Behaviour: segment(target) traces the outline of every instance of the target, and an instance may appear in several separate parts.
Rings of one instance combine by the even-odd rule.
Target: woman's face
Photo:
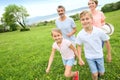
[[[95,9],[97,6],[95,2],[90,0],[89,0],[88,5],[91,10],[95,10]]]

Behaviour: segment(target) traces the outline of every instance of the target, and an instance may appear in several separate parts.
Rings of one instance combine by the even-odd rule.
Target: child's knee
[[[105,74],[103,73],[99,73],[100,76],[103,76]]]
[[[97,77],[98,75],[98,73],[93,73],[92,75],[93,77]]]

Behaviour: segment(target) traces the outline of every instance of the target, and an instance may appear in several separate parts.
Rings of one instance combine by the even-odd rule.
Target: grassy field
[[[63,73],[64,73],[64,66],[63,66],[60,54],[57,52],[55,56],[53,64],[52,64],[50,73],[48,74],[45,73],[45,69],[46,69],[50,53],[51,49],[51,46],[53,42],[50,32],[51,28],[55,27],[55,25],[53,24],[51,25],[43,26],[39,27],[31,28],[31,31],[22,32],[18,31],[13,32],[1,33],[0,34],[0,80],[65,80]],[[109,12],[110,13],[105,13],[106,19],[106,21],[114,25],[115,27],[115,31],[110,40],[112,48],[111,49],[112,57],[112,61],[111,63],[107,63],[105,59],[105,63],[106,72],[102,80],[120,80],[120,38],[120,28],[119,30],[120,22],[120,9],[119,11]],[[80,79],[83,80],[91,80],[91,76],[90,71],[87,64],[86,65],[81,67],[81,66],[78,65],[73,67],[73,70],[79,70],[80,74]],[[77,28],[78,32],[81,28],[79,21],[76,21]],[[105,58],[106,58],[106,50],[104,47]],[[85,60],[84,56],[83,54],[83,59]]]

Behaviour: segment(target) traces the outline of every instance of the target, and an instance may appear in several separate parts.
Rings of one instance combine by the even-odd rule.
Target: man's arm
[[[75,34],[77,31],[76,27],[74,28],[73,29],[70,33],[67,34],[68,38],[69,37]]]

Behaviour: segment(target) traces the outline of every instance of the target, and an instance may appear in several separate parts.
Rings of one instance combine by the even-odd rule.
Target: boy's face
[[[62,8],[58,8],[57,11],[59,16],[62,17],[65,15],[65,10]]]
[[[89,16],[91,15],[86,14],[80,18],[81,23],[84,28],[87,28],[92,26],[93,22],[93,19]]]
[[[62,41],[62,35],[60,33],[53,31],[52,33],[52,37],[55,41],[56,42],[58,43]]]

